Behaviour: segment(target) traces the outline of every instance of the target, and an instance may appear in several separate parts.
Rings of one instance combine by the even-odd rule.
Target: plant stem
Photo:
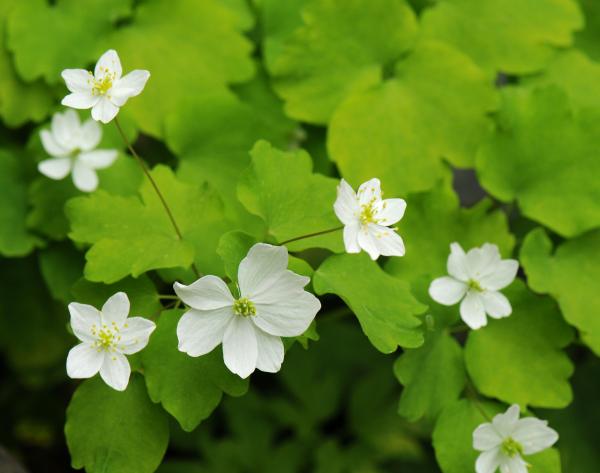
[[[341,230],[345,227],[344,226],[340,226],[335,228],[317,232],[312,233],[304,235],[289,239],[279,243],[281,245],[289,244],[289,243],[308,238],[321,235],[330,233]]]
[[[160,295],[159,293],[159,299],[168,300],[179,300],[179,297],[175,295]]]
[[[486,420],[490,423],[492,422],[491,417],[486,413],[481,404],[477,393],[470,380],[467,380],[467,389],[468,397],[472,400],[474,404],[477,409]]]
[[[140,166],[153,187],[167,214],[176,233],[179,240],[183,240],[182,234],[169,207],[158,186],[149,171],[144,161],[137,153],[127,138],[121,127],[117,117],[115,117],[114,122],[125,144]],[[199,278],[200,274],[193,261],[191,266],[197,278]]]

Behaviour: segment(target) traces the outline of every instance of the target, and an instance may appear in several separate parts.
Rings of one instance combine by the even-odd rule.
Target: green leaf
[[[355,186],[375,176],[381,179],[385,191],[392,196],[430,189],[445,172],[443,158],[460,167],[473,166],[476,148],[491,127],[487,114],[496,107],[497,97],[491,83],[480,70],[463,54],[439,43],[421,43],[407,57],[397,63],[395,71],[396,77],[366,91],[352,95],[338,107],[331,120],[328,138],[329,153],[338,166],[342,175]],[[444,87],[440,88],[439,77],[443,77]]]
[[[221,237],[216,251],[224,262],[225,273],[231,281],[236,282],[237,278],[238,268],[241,261],[247,254],[250,248],[257,242],[255,238],[245,233],[238,231],[233,231],[225,234]]]
[[[422,19],[422,33],[424,37],[439,40],[452,45],[471,56],[476,62],[492,74],[499,72],[514,74],[524,74],[534,72],[542,68],[552,56],[557,48],[569,46],[573,43],[573,32],[583,27],[583,18],[575,0],[444,0],[438,2],[433,8],[425,10]]]
[[[56,240],[60,240],[65,238],[69,231],[69,223],[64,212],[64,205],[71,198],[82,194],[74,186],[69,176],[61,181],[52,180],[41,175],[34,180],[29,188],[29,202],[31,207],[26,219],[27,227],[49,238]]]
[[[434,419],[445,406],[457,400],[465,385],[466,377],[462,349],[456,341],[446,330],[434,332],[426,332],[424,345],[415,349],[410,349],[400,356],[394,366],[394,373],[399,382],[404,385],[398,409],[398,413],[413,422],[423,417]]]
[[[71,289],[74,284],[80,279],[84,263],[82,254],[75,249],[69,242],[64,242],[55,244],[46,248],[38,253],[40,270],[47,286],[53,298],[66,304],[72,301]]]
[[[566,320],[580,331],[582,340],[600,357],[600,299],[598,295],[598,283],[600,276],[600,231],[597,230],[563,243],[553,252],[552,243],[543,229],[536,229],[527,235],[523,243],[520,257],[528,279],[529,286],[538,293],[549,294],[557,301]]]
[[[343,98],[357,91],[365,90],[381,81],[385,68],[393,64],[413,44],[417,31],[415,15],[405,1],[372,0],[368,2],[363,0],[312,0],[302,11],[303,24],[292,33],[280,47],[277,54],[267,54],[272,60],[267,64],[274,79],[274,88],[286,101],[286,111],[291,117],[313,123],[327,123],[332,113]]]
[[[575,37],[575,46],[587,53],[590,57],[596,60],[600,60],[600,4],[595,0],[577,0],[583,12],[585,19],[585,27],[583,31],[579,31]]]
[[[341,227],[341,223],[334,214],[333,207],[336,197],[337,180],[312,173],[312,163],[309,155],[301,150],[288,152],[280,151],[264,141],[259,141],[251,151],[252,165],[241,177],[238,186],[238,198],[249,212],[259,216],[266,222],[269,235],[279,242],[300,236]],[[315,247],[327,248],[333,251],[342,251],[343,247],[342,231],[305,239],[285,245],[292,251]]]
[[[562,349],[572,341],[573,333],[565,323],[552,300],[532,294],[521,281],[517,280],[503,292],[511,303],[514,312],[507,318],[489,321],[488,326],[470,333],[465,348],[465,360],[468,372],[478,390],[486,396],[497,398],[508,403],[541,407],[562,408],[568,405],[572,399],[572,392],[568,379],[573,374],[573,365],[566,353]]]
[[[388,275],[365,254],[355,255],[344,254],[329,257],[316,271],[313,280],[313,285],[317,294],[333,293],[341,297],[357,317],[364,333],[378,350],[384,353],[392,353],[398,346],[413,348],[423,345],[423,336],[420,319],[415,315],[423,313],[426,307],[418,302],[412,295],[407,284]],[[348,277],[353,274],[357,277]]]
[[[156,330],[153,334],[147,347],[141,354],[142,364],[149,395],[153,402],[160,402],[168,413],[174,416],[184,430],[191,431],[197,427],[202,420],[206,419],[219,404],[224,392],[233,396],[240,396],[246,393],[249,383],[231,372],[224,366],[222,353],[220,347],[208,354],[195,358],[179,351],[176,330],[177,324],[183,312],[180,310],[162,311]]]
[[[75,392],[67,410],[67,421],[65,427],[66,438],[72,460],[72,466],[77,469],[85,467],[87,473],[152,473],[157,469],[167,448],[169,433],[167,417],[160,407],[152,403],[148,397],[142,376],[133,373],[126,391],[120,392],[111,389],[98,377],[84,381]]]
[[[561,235],[571,237],[600,225],[600,187],[596,178],[600,173],[600,162],[597,144],[600,139],[598,113],[574,114],[564,92],[554,86],[527,91],[516,89],[504,89],[502,108],[498,117],[498,128],[493,136],[480,148],[477,160],[477,170],[483,187],[494,196],[505,202],[516,200],[523,215],[547,226]]]
[[[74,241],[93,244],[86,255],[85,275],[90,281],[112,283],[128,275],[136,277],[146,271],[159,268],[188,267],[194,260],[204,272],[220,273],[222,266],[215,252],[219,236],[229,227],[224,219],[220,199],[208,189],[182,183],[175,178],[169,168],[157,165],[152,174],[171,210],[183,236],[183,241],[179,239],[158,197],[148,181],[144,181],[140,189],[140,198],[115,196],[100,190],[87,197],[74,198],[67,203],[66,212],[71,224],[70,236]]]

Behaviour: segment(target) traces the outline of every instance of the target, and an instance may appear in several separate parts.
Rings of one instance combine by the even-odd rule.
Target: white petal
[[[516,404],[514,404],[509,407],[505,413],[498,414],[492,419],[493,426],[499,433],[502,437],[507,437],[511,436],[516,426],[519,419],[520,407]]]
[[[120,60],[115,50],[111,49],[103,54],[98,61],[95,66],[94,75],[97,79],[102,77],[106,74],[115,74],[115,79],[119,79],[122,74],[122,68]]]
[[[89,343],[81,343],[70,350],[67,357],[66,366],[68,377],[75,379],[83,379],[92,377],[99,371],[103,363],[105,351],[100,351]]]
[[[210,352],[223,341],[225,331],[230,321],[234,317],[232,307],[226,307],[218,309],[203,311],[193,310],[189,310],[182,316],[177,325],[178,349],[194,357],[200,356]]]
[[[108,299],[104,304],[101,310],[103,322],[108,325],[115,324],[120,327],[125,322],[130,310],[130,302],[125,292],[117,292]]]
[[[490,316],[494,318],[500,318],[509,316],[512,312],[511,304],[505,296],[499,292],[495,291],[485,291],[480,294],[483,303],[485,312]]]
[[[455,242],[450,245],[451,251],[447,263],[447,268],[448,274],[459,280],[464,281],[468,281],[469,277],[467,266],[467,262],[466,255],[459,243]]]
[[[518,260],[508,259],[498,262],[494,267],[493,271],[480,278],[479,282],[483,288],[494,291],[502,289],[511,284],[515,278],[519,267]]]
[[[68,175],[71,170],[72,160],[69,158],[66,157],[62,158],[54,158],[42,161],[43,162],[38,163],[38,169],[40,173],[52,179],[57,180],[62,179]]]
[[[375,243],[373,238],[367,227],[363,226],[362,225],[358,233],[358,244],[362,249],[368,253],[372,260],[376,260],[380,255],[379,249]]]
[[[518,455],[513,457],[502,456],[502,462],[500,466],[500,473],[528,473],[527,463]]]
[[[110,99],[115,105],[120,106],[124,105],[129,98],[139,95],[143,90],[150,76],[149,72],[145,70],[134,70],[123,77],[114,83],[112,88],[110,91]]]
[[[59,145],[70,153],[78,147],[77,139],[80,133],[80,122],[78,114],[75,110],[69,109],[62,113],[55,113],[52,118],[51,127],[51,131],[54,139]]]
[[[376,247],[379,254],[385,256],[404,256],[405,252],[405,247],[402,239],[393,229],[376,224],[368,224],[368,230]]]
[[[258,354],[257,342],[255,329],[248,318],[240,316],[234,316],[230,321],[225,331],[223,342],[223,354],[225,364],[229,370],[242,378],[246,378],[256,369]]]
[[[118,345],[118,350],[127,355],[138,352],[147,346],[151,333],[155,330],[156,326],[154,322],[142,317],[132,317],[127,319],[121,327],[119,334]]]
[[[481,278],[492,273],[496,265],[500,260],[500,254],[497,246],[493,244],[485,243],[482,247],[470,249],[466,254],[467,266],[469,277],[479,282]]]
[[[287,248],[283,246],[275,246],[263,243],[256,243],[249,251],[247,255],[241,262],[238,269],[238,282],[242,296],[252,300],[257,295],[269,289],[279,278],[282,272],[286,271],[288,262],[288,255]]]
[[[305,332],[321,307],[320,301],[313,295],[305,291],[298,293],[292,298],[287,298],[271,304],[255,304],[256,310],[256,314],[251,319],[258,327],[269,334],[276,336],[283,336],[287,337],[298,336]]]
[[[340,183],[337,187],[337,197],[334,206],[334,211],[339,220],[345,225],[349,225],[358,222],[358,214],[361,212],[356,194],[350,185],[343,179],[341,179]]]
[[[69,91],[75,93],[79,92],[91,95],[91,91],[93,87],[93,77],[89,71],[82,69],[66,69],[62,71],[61,75],[64,80]]]
[[[234,299],[229,289],[223,280],[215,276],[209,275],[197,280],[188,286],[175,282],[173,287],[179,298],[186,304],[194,309],[205,310],[210,310],[225,307],[233,307]]]
[[[403,199],[397,198],[392,199],[387,199],[376,202],[374,206],[376,219],[380,225],[387,226],[393,225],[403,218],[407,204]]]
[[[490,423],[485,423],[478,426],[473,433],[473,449],[480,451],[484,451],[491,450],[498,446],[502,443],[503,439]]]
[[[528,455],[537,453],[551,447],[559,438],[558,433],[554,430],[547,426],[547,422],[531,417],[519,420],[511,435],[513,439],[522,445],[524,454]]]
[[[463,321],[472,329],[478,329],[486,325],[487,321],[482,300],[478,291],[470,290],[462,301],[460,307],[460,314]]]
[[[275,373],[280,370],[284,357],[284,348],[283,343],[280,337],[270,335],[261,330],[257,327],[254,327],[257,340],[258,355],[257,358],[257,369],[258,369],[264,372]]]
[[[92,330],[93,326],[100,327],[102,323],[101,314],[96,308],[90,305],[77,303],[73,302],[68,305],[68,309],[70,313],[70,323],[74,334],[81,340],[93,343],[96,339],[92,334]]]
[[[68,155],[70,151],[59,144],[55,139],[50,131],[46,130],[42,130],[40,133],[41,142],[46,152],[50,155],[56,157],[64,157]]]
[[[118,156],[118,152],[115,150],[94,150],[92,151],[82,152],[77,159],[83,163],[87,167],[93,169],[103,169],[111,166]]]
[[[77,109],[88,109],[96,106],[100,100],[100,97],[92,95],[91,93],[79,92],[74,92],[64,97],[61,102],[62,105],[70,107]]]
[[[441,304],[450,306],[455,304],[461,300],[467,291],[468,286],[463,282],[450,277],[446,276],[433,280],[429,287],[429,294],[432,298],[432,299]]]
[[[360,247],[358,243],[358,233],[360,229],[360,225],[357,221],[345,224],[343,231],[343,237],[345,249],[347,253],[360,253]]]
[[[124,391],[127,387],[131,371],[129,363],[127,359],[123,354],[116,352],[112,353],[106,353],[103,364],[100,369],[100,374],[105,383],[114,389],[120,391]]]
[[[366,205],[370,203],[374,200],[377,201],[381,200],[380,179],[374,178],[362,184],[361,185],[358,190],[357,195],[360,205]]]
[[[285,270],[284,272],[280,272],[278,276],[267,290],[260,292],[253,296],[252,302],[256,304],[272,304],[284,300],[292,299],[304,292],[303,288],[310,282],[310,278],[295,273],[289,270]]]
[[[102,130],[100,125],[93,119],[86,120],[81,127],[81,133],[80,137],[79,148],[84,151],[89,151],[97,147],[100,142],[102,135]]]
[[[92,118],[103,123],[109,123],[117,114],[120,108],[115,105],[106,97],[102,97],[92,108]]]
[[[81,161],[77,160],[73,166],[72,175],[73,180],[75,187],[84,192],[92,192],[97,188],[98,184],[98,178],[96,172],[91,168],[82,163]]]
[[[494,448],[494,449],[486,451],[480,454],[476,461],[475,469],[477,473],[495,473],[498,467],[501,463],[503,457],[501,452],[499,448]]]

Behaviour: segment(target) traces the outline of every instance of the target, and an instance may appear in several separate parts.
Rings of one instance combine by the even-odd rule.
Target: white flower
[[[403,241],[394,228],[388,228],[403,218],[406,207],[406,202],[400,198],[382,200],[379,179],[374,178],[362,184],[356,194],[351,187],[343,178],[337,188],[337,198],[334,204],[334,211],[339,219],[344,225],[344,231],[343,235],[345,248],[348,253],[359,253],[361,249],[365,250],[374,261],[381,255],[388,256],[402,256],[406,253]]]
[[[469,250],[466,254],[460,245],[455,242],[450,245],[451,251],[447,263],[447,270],[450,276],[434,279],[429,288],[429,294],[437,302],[444,305],[454,305],[462,299],[460,307],[460,314],[463,321],[473,329],[478,329],[487,324],[486,314],[494,318],[508,317],[512,312],[511,304],[505,296],[498,291],[511,284],[515,277],[518,270],[518,261],[512,259],[502,260],[497,245],[486,243],[482,247]]]
[[[279,371],[284,357],[284,348],[280,337],[297,337],[306,331],[321,306],[318,298],[303,289],[310,279],[287,270],[288,256],[286,247],[258,243],[253,246],[239,265],[238,274],[239,297],[233,297],[226,283],[216,276],[204,276],[188,286],[177,283],[173,286],[178,296],[191,308],[180,319],[177,329],[180,351],[194,357],[206,354],[222,343],[224,361],[229,370],[243,378],[247,377],[256,369],[273,373]]]
[[[140,94],[150,76],[149,72],[145,70],[135,70],[122,77],[122,67],[116,51],[111,49],[102,55],[95,66],[94,74],[84,69],[63,69],[62,76],[71,94],[64,97],[61,103],[66,106],[78,109],[87,109],[92,108],[92,119],[108,123],[117,115],[119,108],[125,104],[128,99]]]
[[[77,112],[70,110],[60,113],[54,113],[50,130],[41,130],[40,135],[43,146],[47,153],[54,157],[43,161],[38,164],[38,170],[47,177],[56,180],[64,179],[71,171],[74,184],[81,191],[90,192],[96,189],[98,185],[96,170],[109,167],[115,160],[118,154],[116,150],[94,150],[101,140],[102,132],[100,125],[91,119],[81,125]]]
[[[100,371],[100,376],[108,385],[116,390],[122,391],[126,389],[130,375],[130,366],[126,356],[140,351],[147,345],[150,334],[155,330],[155,324],[151,321],[141,317],[128,318],[130,304],[127,295],[121,291],[108,298],[101,311],[89,305],[74,303],[69,304],[68,308],[71,315],[71,325],[73,332],[82,342],[70,350],[66,364],[68,376],[72,378],[90,378]]]
[[[499,466],[501,473],[528,473],[527,464],[523,459],[521,455],[529,455],[537,453],[551,447],[558,439],[558,433],[547,426],[547,422],[532,417],[519,419],[519,405],[512,405],[505,413],[496,415],[490,423],[484,423],[477,427],[473,433],[473,448],[482,452],[477,459],[475,467],[477,473],[494,473]]]

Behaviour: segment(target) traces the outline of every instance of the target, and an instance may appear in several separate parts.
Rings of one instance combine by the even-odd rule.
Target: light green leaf
[[[534,291],[550,295],[557,301],[566,320],[580,331],[582,340],[600,357],[600,299],[598,295],[598,282],[600,278],[600,229],[563,243],[554,252],[552,243],[543,229],[536,229],[527,235],[523,243],[520,257],[528,279],[528,284]]]
[[[572,399],[572,392],[568,379],[573,374],[573,365],[566,353],[562,349],[570,343],[574,334],[565,323],[552,300],[532,294],[520,280],[516,280],[511,286],[503,291],[513,307],[513,313],[507,318],[489,321],[487,326],[476,331],[470,331],[465,348],[465,360],[468,372],[478,390],[487,396],[497,398],[508,403],[541,407],[562,408],[568,405]]]
[[[497,97],[491,83],[480,70],[463,54],[439,43],[422,43],[396,66],[396,77],[366,91],[352,95],[338,107],[331,120],[328,138],[329,153],[338,166],[342,175],[355,186],[373,177],[382,179],[383,189],[390,195],[400,195],[429,189],[446,172],[442,157],[459,167],[473,166],[476,148],[491,127],[487,114],[496,107]],[[439,77],[443,77],[444,87],[440,88]]]
[[[209,354],[195,358],[179,351],[176,330],[177,324],[182,314],[181,310],[164,311],[160,316],[156,330],[153,334],[147,347],[141,354],[142,364],[149,395],[153,402],[160,402],[168,413],[174,416],[184,430],[191,431],[197,427],[200,422],[208,417],[219,404],[224,392],[233,396],[240,396],[246,393],[249,383],[229,371],[224,365],[221,349],[217,348]]]
[[[239,264],[247,254],[249,250],[256,242],[255,238],[245,233],[238,231],[233,231],[225,234],[221,237],[216,251],[224,262],[225,273],[231,281],[236,282]]]
[[[126,391],[120,392],[110,388],[98,377],[84,381],[75,392],[67,410],[67,421],[65,427],[66,438],[72,460],[72,466],[77,469],[85,467],[87,473],[152,473],[157,469],[167,448],[169,433],[167,417],[162,409],[151,402],[147,395],[142,376],[133,373]]]
[[[549,227],[563,236],[571,237],[600,225],[600,188],[597,177],[600,173],[600,162],[597,144],[600,140],[599,113],[573,113],[565,93],[553,86],[529,91],[514,89],[504,89],[502,108],[498,117],[498,129],[480,149],[477,159],[477,170],[483,187],[500,200],[509,202],[515,199],[524,215]]]
[[[499,72],[514,74],[522,74],[534,72],[542,68],[554,53],[556,48],[564,47],[572,45],[574,31],[583,28],[583,18],[576,2],[571,0],[444,0],[438,2],[433,8],[425,10],[422,19],[422,33],[424,37],[439,40],[452,45],[471,56],[476,62],[492,74]]]
[[[274,78],[274,88],[286,101],[286,111],[291,117],[313,123],[327,123],[331,114],[343,98],[354,92],[364,90],[380,82],[386,68],[390,67],[412,44],[417,32],[415,15],[403,0],[312,0],[302,11],[303,24],[292,33],[280,47],[278,53],[266,55],[273,59],[266,64]]]
[[[337,180],[312,173],[312,163],[309,155],[303,150],[287,152],[280,151],[264,141],[259,141],[251,151],[252,165],[242,176],[238,185],[238,198],[249,212],[259,216],[266,222],[268,234],[280,242],[296,237],[322,231],[333,229],[342,225],[334,214],[333,207],[336,197]],[[313,247],[327,248],[333,251],[341,251],[343,247],[342,231],[305,239],[287,245],[292,252]]]
[[[406,282],[398,280],[387,274],[365,254],[353,255],[344,255],[330,256],[316,271],[313,280],[313,285],[317,294],[333,293],[341,297],[357,317],[365,334],[376,348],[383,353],[393,353],[398,346],[413,348],[423,345],[423,337],[420,319],[415,315],[423,313],[426,308],[413,297]]]

